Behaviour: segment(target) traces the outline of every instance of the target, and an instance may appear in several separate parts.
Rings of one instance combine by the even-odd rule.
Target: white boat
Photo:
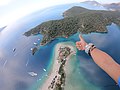
[[[34,48],[29,49],[32,51],[33,49]]]
[[[46,72],[48,70],[44,69],[42,69]]]
[[[34,45],[38,45],[38,44],[34,42]]]
[[[40,39],[37,40],[40,41]]]
[[[17,51],[16,50],[16,48],[13,48],[13,52]]]
[[[33,72],[29,72],[27,73],[33,77],[38,75],[36,74],[38,73]]]

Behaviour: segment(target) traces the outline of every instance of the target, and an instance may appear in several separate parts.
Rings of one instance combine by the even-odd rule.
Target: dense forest
[[[24,33],[24,35],[28,36],[38,34],[42,34],[44,36],[41,42],[41,45],[44,45],[58,37],[64,37],[66,38],[78,32],[80,32],[86,34],[93,32],[107,32],[107,30],[106,26],[111,25],[113,23],[114,23],[120,26],[120,12],[116,11],[112,11],[96,10],[88,10],[88,9],[76,6],[72,7],[72,8],[68,10],[63,13],[64,19],[57,20],[53,20],[45,22],[42,23],[29,31]]]

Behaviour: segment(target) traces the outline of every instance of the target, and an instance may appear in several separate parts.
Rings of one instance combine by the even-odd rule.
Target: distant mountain
[[[5,26],[0,28],[0,32],[7,27],[8,26]]]
[[[94,0],[87,0],[89,1],[80,2],[81,5],[79,5],[83,7],[86,6],[88,8],[92,10],[106,10],[106,8],[100,3]],[[93,8],[90,7],[95,7]],[[83,3],[83,6],[82,5]]]
[[[98,6],[102,6],[111,11],[120,11],[120,2],[118,3],[114,3],[106,4],[102,4],[96,1],[92,0],[88,0],[88,1],[81,2],[84,3],[91,5]]]
[[[116,11],[120,11],[120,2],[118,3],[105,4],[103,6],[109,10]]]
[[[101,6],[103,5],[98,2],[93,0],[90,0],[88,1],[81,2],[83,3],[90,4],[96,6]]]
[[[88,1],[81,2],[84,3],[95,6],[100,6],[106,8],[107,10],[114,11],[120,11],[120,2],[118,3],[114,3],[106,4],[102,4],[96,1],[92,0],[88,0]]]

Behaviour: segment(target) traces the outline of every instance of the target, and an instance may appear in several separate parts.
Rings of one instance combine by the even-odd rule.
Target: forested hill
[[[52,20],[45,22],[44,22],[27,32],[25,32],[25,35],[28,36],[38,34],[42,34],[44,36],[41,42],[41,45],[44,45],[58,37],[68,37],[78,32],[81,32],[87,34],[93,32],[107,32],[107,30],[106,26],[111,24],[112,23],[116,23],[114,24],[120,25],[120,12],[114,11],[95,10],[91,10],[81,7],[75,6],[68,10],[63,13],[64,19],[56,20]]]
[[[64,12],[63,15],[64,17],[68,17],[78,15],[81,13],[82,13],[86,12],[91,11],[87,9],[82,7],[76,6],[73,7]]]

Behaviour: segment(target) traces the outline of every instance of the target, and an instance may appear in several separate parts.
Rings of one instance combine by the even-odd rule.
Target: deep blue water
[[[116,86],[114,81],[102,70],[94,63],[92,59],[83,52],[78,52],[78,57],[80,60],[80,64],[79,62],[80,66],[79,67],[82,72],[85,78],[86,76],[87,80],[95,85],[99,86],[102,90],[119,90],[118,86]],[[94,33],[87,35],[83,36],[86,38],[87,42],[91,42],[94,43],[97,47],[98,48],[104,51],[110,55],[111,56],[112,56],[115,61],[120,64],[120,58],[119,53],[120,55],[120,42],[119,37],[120,33],[120,29],[117,25],[113,24],[112,25],[107,27],[108,29],[108,33],[106,34],[98,34]]]
[[[67,39],[62,38],[58,38],[54,40],[54,41],[43,47],[40,47],[39,51],[33,56],[30,49],[35,46],[32,44],[35,42],[40,43],[40,41],[38,41],[38,38],[42,38],[42,35],[38,35],[29,37],[26,37],[22,34],[26,31],[27,31],[33,27],[45,21],[51,20],[54,19],[59,19],[63,18],[62,16],[62,12],[75,5],[80,5],[78,4],[72,4],[68,5],[65,5],[53,7],[43,10],[37,12],[20,19],[14,23],[13,23],[3,30],[0,34],[0,89],[3,90],[26,90],[30,88],[35,85],[38,81],[40,79],[44,79],[46,72],[43,71],[43,68],[47,69],[48,72],[52,56],[53,48],[58,42],[65,42],[67,41],[76,42],[78,39],[79,41],[78,34],[76,34]],[[77,56],[79,69],[83,74],[89,82],[100,87],[101,89],[102,90],[117,90],[118,87],[112,86],[106,87],[109,85],[113,85],[115,84],[111,78],[104,72],[93,62],[89,56],[88,56],[83,52],[78,51]],[[119,38],[120,34],[120,28],[114,24],[111,24],[113,25],[108,27],[109,31],[107,34],[98,34],[94,33],[87,35],[83,35],[83,36],[87,42],[92,42],[99,48],[103,50],[109,54],[119,63],[120,63],[120,55],[119,57],[120,49],[120,42]],[[32,72],[30,71],[36,72],[38,75],[35,77],[31,77],[28,73],[28,72]],[[95,7],[89,5],[81,4],[81,6],[88,6],[88,8],[93,9]],[[17,48],[15,52],[13,52],[13,48]],[[94,72],[93,74],[91,71],[92,69]]]

